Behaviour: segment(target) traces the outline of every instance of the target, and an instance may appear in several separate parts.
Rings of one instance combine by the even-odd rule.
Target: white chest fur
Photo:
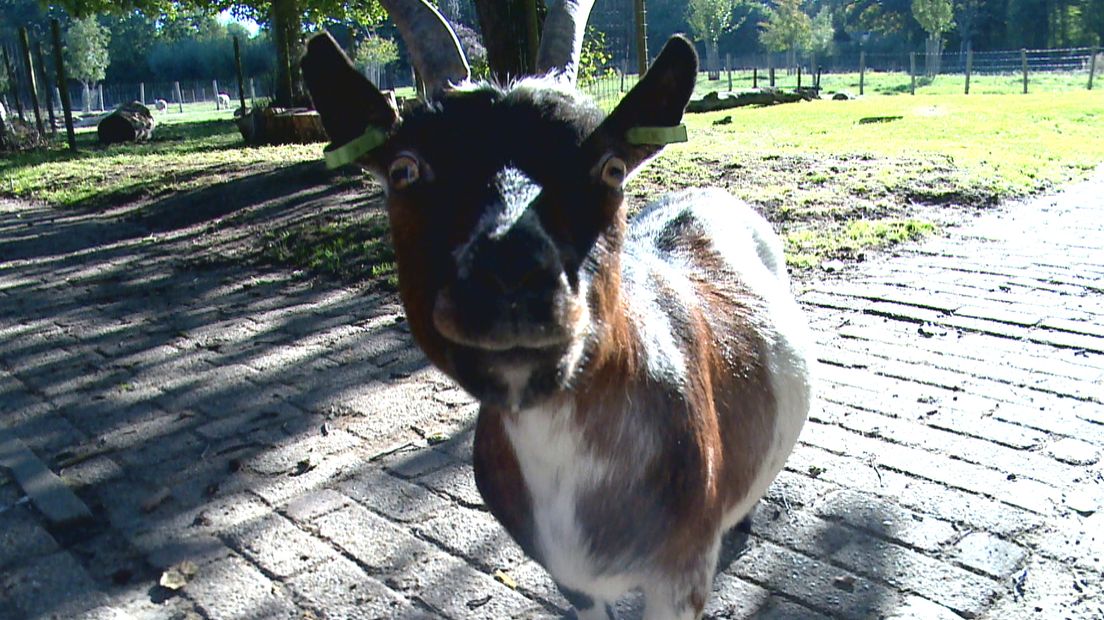
[[[555,579],[563,585],[595,594],[608,594],[612,598],[631,587],[632,579],[625,575],[599,575],[577,516],[578,499],[605,481],[610,473],[610,465],[587,448],[582,434],[573,421],[574,410],[569,406],[553,408],[538,408],[522,411],[506,422],[505,427],[531,496],[537,546],[545,566]]]

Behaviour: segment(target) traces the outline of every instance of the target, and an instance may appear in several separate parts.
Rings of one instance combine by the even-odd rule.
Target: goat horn
[[[548,9],[536,64],[538,73],[555,73],[571,84],[576,83],[577,73],[586,25],[595,0],[554,0],[554,4]]]
[[[441,14],[425,0],[380,0],[380,4],[385,8],[396,25],[410,52],[413,63],[426,87],[427,97],[431,99],[448,89],[449,85],[464,82],[470,78],[470,69],[455,33]]]

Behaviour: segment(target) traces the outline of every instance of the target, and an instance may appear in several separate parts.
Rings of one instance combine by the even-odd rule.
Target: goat
[[[163,99],[156,99],[154,103],[156,110],[161,111],[166,111],[168,108],[168,102]]]
[[[474,474],[485,504],[525,552],[544,566],[582,619],[613,618],[612,604],[630,588],[644,589],[647,619],[699,619],[711,588],[722,534],[752,510],[791,452],[811,404],[811,341],[805,319],[790,292],[780,241],[763,218],[722,190],[689,190],[662,197],[629,221],[623,187],[629,175],[680,133],[678,129],[698,71],[693,45],[678,35],[669,40],[649,70],[607,117],[573,86],[590,0],[564,0],[550,5],[536,66],[541,75],[502,85],[471,82],[462,51],[446,22],[423,0],[382,0],[406,41],[428,94],[428,103],[401,118],[392,101],[358,73],[328,33],[314,37],[302,62],[303,76],[332,143],[324,153],[332,165],[355,162],[378,176],[385,189],[401,295],[413,337],[430,360],[480,401],[474,440]]]
[[[216,106],[220,109],[227,109],[231,106],[229,95],[225,93],[218,93],[217,96]]]

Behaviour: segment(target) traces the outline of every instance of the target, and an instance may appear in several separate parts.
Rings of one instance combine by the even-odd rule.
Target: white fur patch
[[[629,577],[599,575],[576,516],[577,502],[581,496],[607,480],[610,470],[609,463],[596,457],[585,447],[582,432],[574,425],[574,406],[540,407],[522,411],[507,420],[505,426],[533,502],[536,544],[541,552],[545,567],[559,583],[600,600],[612,601],[636,584]]]

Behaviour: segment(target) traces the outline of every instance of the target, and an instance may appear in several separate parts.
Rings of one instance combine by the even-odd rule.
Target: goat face
[[[466,84],[446,90],[435,100],[401,119],[375,87],[351,68],[333,40],[326,35],[312,39],[303,71],[320,114],[336,145],[374,127],[387,137],[382,144],[358,160],[385,185],[402,297],[415,338],[430,359],[485,404],[516,410],[538,404],[568,387],[617,300],[616,276],[625,221],[622,205],[622,185],[629,173],[659,148],[630,142],[625,135],[635,126],[677,126],[693,85],[697,59],[688,41],[673,39],[648,74],[606,120],[588,99],[550,79],[527,79],[506,87]]]

